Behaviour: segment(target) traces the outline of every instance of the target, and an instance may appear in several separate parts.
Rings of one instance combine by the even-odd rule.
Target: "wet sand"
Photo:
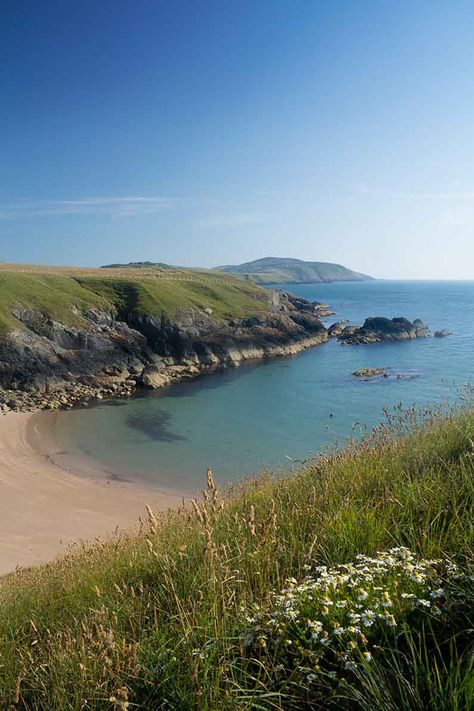
[[[116,530],[125,530],[137,524],[140,517],[146,518],[146,503],[159,510],[178,506],[183,500],[178,492],[147,490],[116,479],[113,474],[105,472],[91,460],[74,458],[59,451],[52,435],[54,413],[9,413],[0,417],[0,575],[12,571],[18,566],[24,567],[46,562],[65,550],[73,541],[88,540],[104,536]]]

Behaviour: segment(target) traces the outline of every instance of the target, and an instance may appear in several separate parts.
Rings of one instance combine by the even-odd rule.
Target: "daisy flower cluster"
[[[334,676],[341,671],[350,672],[370,662],[375,651],[387,632],[396,632],[398,624],[416,609],[434,616],[440,615],[445,596],[441,581],[457,574],[457,568],[448,561],[419,559],[406,547],[397,547],[370,557],[359,554],[354,562],[331,567],[318,566],[301,581],[291,578],[280,592],[272,592],[264,606],[255,605],[250,609],[243,612],[243,623],[246,627],[242,642],[253,657],[272,657],[273,668],[281,671],[301,674],[309,684],[317,680],[320,674]]]

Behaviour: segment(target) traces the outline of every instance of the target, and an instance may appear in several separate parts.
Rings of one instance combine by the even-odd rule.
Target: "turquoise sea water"
[[[323,445],[342,441],[353,432],[354,424],[371,426],[383,419],[383,407],[399,404],[420,406],[454,399],[458,389],[474,380],[474,282],[415,282],[376,281],[359,283],[310,285],[290,285],[288,289],[306,298],[330,304],[337,315],[325,320],[327,324],[343,318],[360,325],[367,316],[422,318],[433,331],[448,327],[453,333],[452,337],[360,346],[342,346],[337,340],[306,351],[297,356],[229,370],[128,401],[105,403],[91,409],[60,412],[55,419],[56,436],[61,448],[71,453],[86,453],[102,463],[108,471],[113,470],[133,481],[190,492],[203,485],[205,469],[210,466],[219,481],[237,480],[266,467],[276,468],[292,466],[292,462],[313,456]],[[372,366],[390,368],[395,377],[369,382],[361,381],[352,375],[355,369]],[[396,379],[397,372],[406,378]]]

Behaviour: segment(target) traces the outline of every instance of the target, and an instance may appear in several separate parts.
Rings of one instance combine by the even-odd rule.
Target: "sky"
[[[199,0],[1,0],[0,35],[0,259],[6,261],[93,266],[109,263],[148,260],[195,267],[238,263],[270,255],[340,263],[380,278],[474,278],[474,2],[455,0]]]

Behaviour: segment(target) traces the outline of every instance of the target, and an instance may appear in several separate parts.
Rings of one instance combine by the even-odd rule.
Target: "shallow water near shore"
[[[218,481],[236,481],[265,468],[278,469],[289,468],[314,455],[324,446],[342,442],[354,432],[375,425],[383,419],[383,408],[399,404],[422,407],[434,403],[453,402],[464,385],[473,382],[474,314],[474,282],[411,282],[376,281],[372,282],[279,286],[306,298],[330,304],[336,315],[325,320],[326,326],[341,318],[360,325],[367,316],[420,318],[428,324],[432,332],[446,328],[453,332],[451,337],[357,346],[343,346],[334,340],[290,358],[278,359],[225,371],[125,401],[115,401],[86,409],[60,412],[54,417],[54,436],[58,450],[74,455],[88,455],[110,471],[133,482],[190,493],[202,486],[206,468],[211,466]],[[355,378],[351,373],[365,367],[387,368],[391,377],[366,381]]]

